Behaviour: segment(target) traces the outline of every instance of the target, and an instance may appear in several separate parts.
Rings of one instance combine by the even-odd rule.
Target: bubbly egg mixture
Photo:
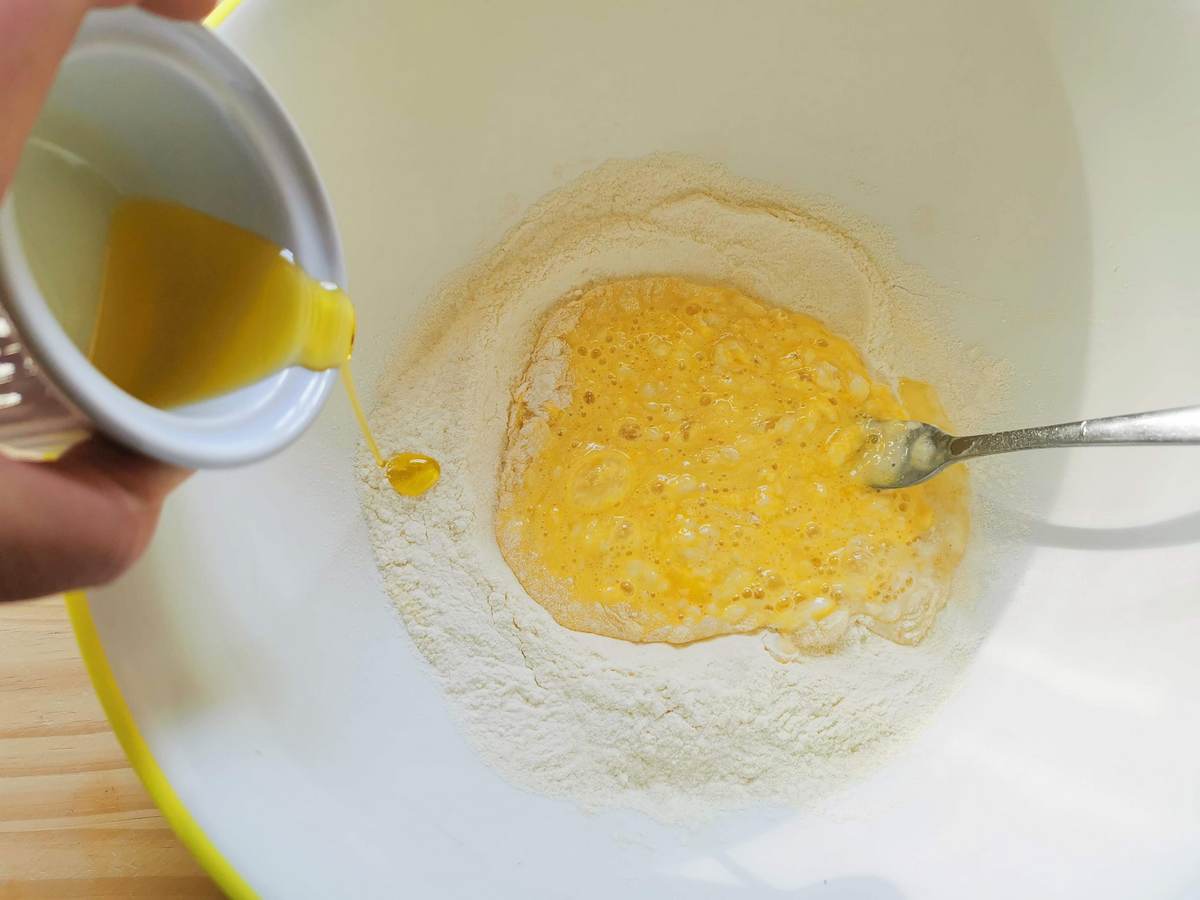
[[[782,636],[781,649],[829,649],[856,623],[899,643],[919,641],[946,600],[951,575],[962,557],[968,526],[965,473],[960,467],[911,489],[883,492],[867,487],[853,472],[867,441],[863,419],[919,419],[945,424],[943,411],[931,386],[901,379],[897,390],[873,378],[858,349],[811,317],[764,303],[730,289],[657,276],[604,283],[568,300],[549,316],[513,402],[495,526],[501,551],[526,590],[566,627],[636,641],[687,642],[725,633],[769,630]]]

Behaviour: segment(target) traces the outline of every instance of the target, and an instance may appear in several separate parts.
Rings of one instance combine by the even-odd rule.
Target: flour
[[[687,646],[638,645],[563,629],[520,588],[495,546],[492,517],[511,390],[527,361],[540,318],[556,299],[595,280],[639,274],[669,274],[727,283],[757,297],[812,313],[868,350],[880,372],[907,372],[938,385],[953,417],[970,399],[995,400],[999,372],[947,341],[930,354],[926,324],[946,297],[911,270],[878,266],[887,245],[875,235],[870,251],[860,238],[871,233],[835,209],[818,209],[761,184],[732,177],[719,168],[674,156],[607,164],[543,201],[496,249],[444,290],[426,327],[398,349],[371,419],[385,447],[417,446],[440,459],[444,477],[432,493],[412,500],[391,493],[366,452],[360,456],[361,493],[381,574],[416,645],[428,659],[470,741],[490,764],[517,784],[591,807],[627,806],[665,820],[688,822],[759,802],[810,804],[875,762],[943,700],[976,640],[965,605],[952,601],[928,639],[914,649],[858,632],[842,652],[783,664],[764,653],[759,636],[726,637]]]

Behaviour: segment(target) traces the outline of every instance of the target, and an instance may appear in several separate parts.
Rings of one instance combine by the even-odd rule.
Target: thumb
[[[101,438],[92,438],[74,447],[53,463],[34,463],[0,459],[0,542],[0,600],[36,596],[110,581],[134,563],[150,542],[165,496],[189,475],[187,471],[136,454]]]

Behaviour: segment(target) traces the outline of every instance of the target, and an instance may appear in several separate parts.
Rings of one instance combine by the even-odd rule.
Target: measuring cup
[[[332,211],[314,167],[295,128],[274,96],[240,57],[206,29],[131,9],[90,14],[65,60],[34,134],[102,168],[122,193],[171,200],[234,223],[293,251],[297,263],[317,279],[345,284],[344,267]],[[120,390],[91,365],[50,308],[31,269],[12,190],[0,208],[0,450],[17,455],[48,455],[95,431],[164,461],[195,468],[236,466],[274,454],[296,439],[316,417],[337,377],[336,369],[319,373],[293,366],[234,393],[186,407],[164,410],[148,406]],[[37,202],[36,194],[19,202]]]

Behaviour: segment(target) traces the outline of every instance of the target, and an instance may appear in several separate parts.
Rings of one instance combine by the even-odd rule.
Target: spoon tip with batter
[[[859,477],[872,487],[879,489],[899,489],[919,484],[936,474],[951,461],[950,444],[953,438],[941,429],[928,423],[904,420],[871,420],[866,423],[867,440],[855,470]]]
[[[1110,445],[1200,444],[1200,405],[1021,429],[956,437],[928,423],[898,420],[868,420],[865,424],[867,440],[854,470],[870,486],[880,489],[898,489],[920,484],[952,463],[979,457],[1025,450]]]

